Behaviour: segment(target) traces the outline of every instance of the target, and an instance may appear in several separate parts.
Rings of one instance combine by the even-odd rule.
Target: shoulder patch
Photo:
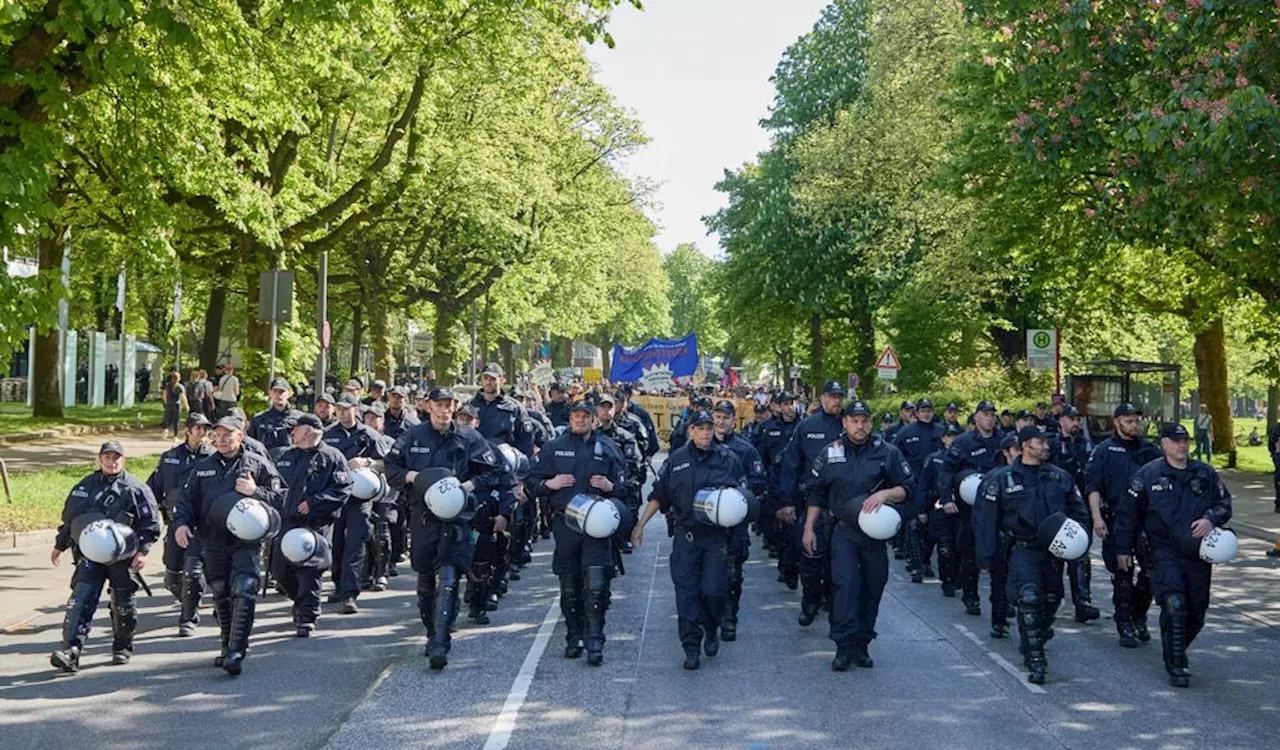
[[[1140,492],[1144,485],[1144,480],[1140,476],[1136,475],[1130,479],[1130,489],[1135,492]]]

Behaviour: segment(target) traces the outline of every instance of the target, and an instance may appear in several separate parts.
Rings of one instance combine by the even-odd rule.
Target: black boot
[[[1100,611],[1091,602],[1091,557],[1087,554],[1077,561],[1067,563],[1068,575],[1071,586],[1072,598],[1075,611],[1075,620],[1080,623],[1086,623],[1100,618]]]
[[[724,616],[725,604],[725,596],[704,596],[702,600],[703,622],[703,653],[709,658],[714,658],[718,653],[720,645],[719,638],[719,628]]]
[[[1169,594],[1163,602],[1164,617],[1162,619],[1162,643],[1164,647],[1164,661],[1171,685],[1180,688],[1187,688],[1190,684],[1190,676],[1186,651],[1187,641],[1185,599],[1179,594]]]
[[[231,630],[233,607],[230,596],[219,597],[215,589],[214,604],[215,618],[219,626],[220,632],[220,645],[221,651],[219,656],[215,657],[214,663],[215,667],[223,667],[228,654]]]
[[[610,581],[612,569],[601,567],[590,567],[585,570],[585,587],[584,602],[585,636],[584,641],[587,654],[587,663],[592,666],[600,666],[603,661],[603,654],[605,618],[610,596]]]
[[[1024,656],[1024,664],[1028,672],[1028,681],[1034,684],[1044,684],[1047,674],[1047,662],[1044,651],[1044,644],[1039,633],[1040,611],[1040,602],[1034,598],[1023,597],[1018,604],[1018,621],[1021,644],[1020,649]]]
[[[63,625],[61,648],[51,653],[50,662],[52,666],[66,673],[78,672],[80,652],[91,628],[93,612],[96,608],[101,588],[88,583],[75,584],[72,595],[69,599]]]
[[[807,627],[815,620],[821,609],[822,601],[824,593],[820,567],[816,570],[810,570],[802,568],[801,581],[803,587],[802,598],[802,607],[798,622],[802,626]]]
[[[585,625],[582,584],[582,578],[577,575],[561,575],[560,580],[560,601],[561,611],[566,623],[566,637],[565,658],[578,658],[582,655],[584,647],[583,640]]]
[[[731,566],[729,585],[727,613],[721,625],[721,636],[724,641],[729,642],[736,641],[736,629],[738,621],[739,604],[744,581],[743,560],[735,559],[730,562]]]
[[[687,670],[697,670],[700,666],[700,652],[697,647],[685,647],[685,659],[682,667]]]
[[[443,565],[436,571],[435,594],[433,617],[434,632],[430,634],[427,650],[431,668],[436,670],[443,669],[448,663],[447,657],[451,643],[450,631],[457,614],[459,577],[457,567],[450,565]]]
[[[852,663],[853,654],[852,643],[848,640],[837,643],[837,650],[836,655],[831,664],[831,670],[842,672],[848,670]]]
[[[874,663],[868,652],[869,643],[864,640],[855,638],[852,642],[852,648],[851,659],[853,664],[862,668],[872,668]]]
[[[197,577],[184,574],[182,588],[182,604],[179,622],[178,637],[189,637],[195,634],[199,621],[199,607],[203,591],[202,581]]]
[[[925,572],[922,544],[915,521],[910,519],[904,527],[904,544],[912,583],[923,583]]]
[[[240,675],[242,668],[242,664],[247,655],[248,642],[253,623],[256,604],[253,598],[249,596],[240,595],[233,597],[234,609],[231,618],[231,630],[227,653],[222,667],[232,676]]]
[[[183,601],[183,572],[166,569],[164,573],[164,586],[174,597],[179,604]]]
[[[1043,598],[1043,606],[1039,623],[1041,639],[1045,644],[1055,636],[1053,625],[1056,619],[1057,612],[1060,607],[1062,598],[1060,594],[1054,593],[1047,593]]]
[[[1122,572],[1118,570],[1112,577],[1113,590],[1114,618],[1119,638],[1119,644],[1126,648],[1136,648],[1138,644],[1137,634],[1133,625],[1133,583],[1131,571]]]
[[[134,636],[137,625],[137,613],[136,602],[133,594],[124,595],[120,592],[113,590],[110,608],[113,630],[113,664],[126,664],[132,656]]]
[[[468,604],[468,617],[478,624],[484,625],[490,623],[487,607],[491,566],[487,563],[474,563],[468,578],[467,593],[466,597]]]

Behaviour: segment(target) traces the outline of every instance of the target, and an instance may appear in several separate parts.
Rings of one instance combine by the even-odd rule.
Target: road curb
[[[43,529],[34,531],[14,532],[4,532],[0,539],[3,549],[10,549],[43,546],[52,546],[56,538],[56,529]]]
[[[1266,529],[1233,519],[1228,523],[1229,527],[1235,529],[1238,534],[1270,543],[1275,543],[1280,536],[1273,532]]]
[[[152,424],[140,424],[120,423],[118,424],[90,425],[70,425],[57,429],[7,435],[0,435],[0,447],[10,443],[17,443],[34,442],[70,436],[90,434],[101,434],[152,429],[160,426]]]

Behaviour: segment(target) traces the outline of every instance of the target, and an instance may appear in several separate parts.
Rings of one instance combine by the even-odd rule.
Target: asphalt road
[[[1189,691],[1169,688],[1161,665],[1158,638],[1136,650],[1119,649],[1114,639],[1105,571],[1095,562],[1094,590],[1105,618],[1087,625],[1074,624],[1065,605],[1049,649],[1050,681],[1041,689],[1022,680],[1015,640],[991,641],[984,618],[966,616],[958,600],[941,598],[936,583],[910,584],[896,562],[871,651],[877,666],[834,674],[828,667],[834,651],[822,619],[807,629],[796,625],[799,596],[776,582],[772,564],[757,547],[748,568],[739,637],[695,673],[682,670],[667,561],[670,545],[659,518],[649,528],[645,546],[626,559],[629,575],[615,582],[603,668],[564,658],[555,579],[549,572],[551,541],[537,543],[534,562],[484,628],[460,621],[448,669],[434,674],[425,664],[411,576],[395,578],[388,592],[364,595],[358,616],[324,615],[312,640],[293,639],[285,601],[274,593],[262,603],[244,674],[233,679],[211,666],[217,637],[208,619],[196,639],[174,639],[176,608],[161,589],[144,603],[136,657],[127,667],[109,667],[109,627],[104,606],[77,676],[55,676],[46,659],[57,639],[61,616],[50,611],[0,637],[0,748],[146,748],[180,744],[185,748],[542,748],[769,748],[893,747],[1250,748],[1275,744],[1280,733],[1280,563],[1263,555],[1267,544],[1245,539],[1241,559],[1219,569],[1208,625],[1189,653],[1194,680]]]

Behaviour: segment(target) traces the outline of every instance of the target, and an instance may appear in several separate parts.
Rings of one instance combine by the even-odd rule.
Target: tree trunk
[[[816,393],[821,386],[823,378],[823,347],[822,318],[820,314],[813,314],[809,320],[810,338],[810,367],[809,380],[812,384]]]
[[[350,360],[349,377],[357,377],[361,371],[361,352],[363,344],[363,334],[362,305],[358,300],[353,307],[352,320],[352,344]]]
[[[391,335],[387,305],[381,296],[376,293],[370,296],[369,304],[370,330],[374,360],[374,372],[375,378],[384,380],[389,383],[393,382],[395,370],[395,359]]]
[[[461,312],[450,303],[442,301],[435,305],[436,316],[433,325],[433,340],[432,367],[435,373],[437,384],[452,385],[458,374],[457,369],[460,355],[456,332]]]
[[[1275,424],[1280,416],[1280,384],[1273,383],[1268,386],[1268,391],[1266,413],[1266,425],[1268,429]]]
[[[1202,402],[1207,406],[1213,421],[1213,438],[1214,451],[1228,454],[1228,467],[1234,468],[1237,460],[1237,449],[1234,438],[1234,430],[1228,390],[1228,372],[1226,354],[1226,338],[1223,316],[1217,315],[1203,330],[1196,332],[1193,350],[1199,380]]]
[[[208,305],[204,317],[204,330],[199,352],[199,367],[209,373],[213,373],[217,365],[220,352],[220,341],[227,300],[227,293],[225,275],[219,272],[214,275],[214,284],[211,289]]]
[[[514,383],[516,371],[516,366],[514,354],[514,342],[504,337],[499,339],[498,344],[501,362],[509,380]]]
[[[31,360],[31,376],[27,387],[33,389],[33,416],[61,419],[64,415],[61,388],[61,369],[58,357],[60,331],[56,323],[45,330],[38,330],[35,339],[35,351],[29,353]],[[38,267],[41,274],[47,277],[60,278],[64,245],[65,227],[55,218],[47,236],[42,236],[38,242]]]
[[[865,398],[874,397],[877,378],[877,372],[874,367],[877,357],[873,316],[868,296],[860,296],[854,314],[853,322],[855,337],[858,343],[856,347],[854,371],[859,374],[859,393]]]

